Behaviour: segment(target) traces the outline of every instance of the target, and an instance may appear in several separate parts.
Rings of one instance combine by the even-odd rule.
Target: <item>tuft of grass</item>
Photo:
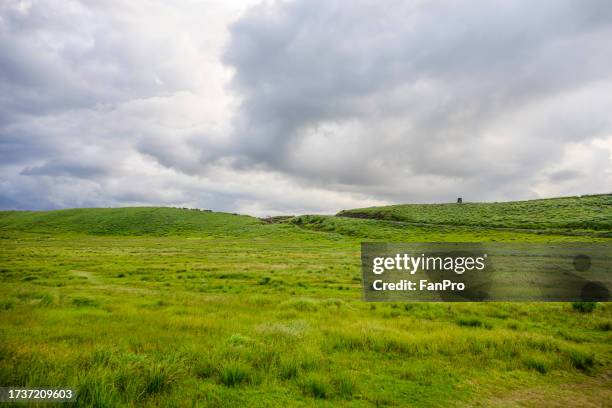
[[[569,358],[573,366],[578,369],[583,371],[587,371],[593,368],[595,364],[595,356],[591,353],[587,353],[577,350],[571,350],[569,353]]]
[[[540,358],[533,356],[529,356],[524,358],[523,362],[526,367],[530,369],[534,370],[542,374],[546,374],[549,370],[549,368],[547,362]]]
[[[590,313],[596,308],[597,304],[597,302],[587,301],[582,301],[578,302],[573,302],[572,305],[572,309],[581,313]]]
[[[228,340],[228,343],[233,346],[246,346],[250,345],[254,343],[253,339],[247,336],[245,336],[241,334],[236,333],[231,335]]]
[[[72,298],[72,304],[78,307],[95,307],[99,306],[99,303],[95,300],[91,298],[79,296],[80,297],[76,297]]]
[[[104,408],[113,408],[119,405],[119,399],[117,394],[114,389],[113,385],[100,377],[94,373],[90,373],[80,380],[80,384],[76,393],[76,404],[81,407]]]
[[[311,299],[297,299],[286,302],[281,306],[288,308],[292,308],[298,311],[305,312],[312,312],[317,311],[319,307],[317,302]]]
[[[47,306],[49,306],[53,304],[54,302],[54,297],[52,294],[48,293],[43,293],[40,297],[40,305]]]
[[[11,299],[2,299],[4,300],[0,300],[0,310],[9,310],[15,307],[15,301]]]
[[[258,285],[267,285],[269,282],[270,284],[271,278],[267,276],[266,277],[262,277],[258,283],[260,284]]]
[[[289,380],[297,377],[300,371],[300,367],[298,362],[294,359],[288,359],[286,360],[282,360],[279,365],[279,377],[284,380]]]
[[[351,399],[357,391],[357,382],[355,378],[352,374],[348,373],[344,373],[338,377],[336,377],[334,382],[336,386],[337,391],[340,396],[345,399]]]
[[[222,365],[219,371],[219,379],[222,384],[228,387],[235,387],[249,382],[251,378],[250,368],[246,365],[238,361],[228,361]]]
[[[612,321],[606,321],[597,325],[598,330],[603,331],[611,331],[612,329]]]
[[[193,363],[192,368],[193,372],[198,378],[203,379],[211,378],[218,373],[218,369],[217,365],[213,359],[209,356],[201,356]]]
[[[94,351],[91,358],[92,365],[97,366],[109,366],[113,358],[113,352],[109,349],[105,348],[101,348]]]
[[[304,393],[314,398],[321,399],[325,399],[329,397],[331,392],[331,387],[329,383],[323,376],[315,374],[310,374],[302,380],[301,386]]]
[[[487,327],[487,324],[482,320],[478,318],[474,317],[461,317],[457,319],[457,323],[459,326],[470,327]]]
[[[167,365],[158,363],[147,369],[144,374],[144,394],[150,395],[160,393],[170,388],[172,384],[176,379],[176,374],[172,368]]]

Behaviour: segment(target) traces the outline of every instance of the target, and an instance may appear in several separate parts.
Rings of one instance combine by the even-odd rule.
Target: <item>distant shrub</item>
[[[593,311],[596,307],[598,302],[594,302],[582,301],[580,302],[576,302],[572,303],[572,309],[581,313],[589,313]]]
[[[265,285],[269,283],[270,283],[271,279],[272,278],[265,276],[267,277],[263,277],[259,282],[258,281],[259,285]]]
[[[20,280],[25,282],[27,281],[31,281],[39,279],[37,276],[29,275],[24,277]]]

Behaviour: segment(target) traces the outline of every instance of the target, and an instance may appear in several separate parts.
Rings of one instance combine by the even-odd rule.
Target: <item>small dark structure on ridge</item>
[[[462,199],[463,198],[459,197],[457,199],[457,204],[462,204]]]

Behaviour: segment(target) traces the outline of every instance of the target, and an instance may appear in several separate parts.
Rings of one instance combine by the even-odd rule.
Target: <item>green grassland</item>
[[[612,230],[612,194],[575,197],[496,203],[430,204],[395,205],[384,207],[374,207],[341,211],[338,215],[348,217],[360,217],[432,225],[456,225],[478,227],[589,231],[601,231],[608,232]]]
[[[612,305],[602,302],[590,313],[580,312],[567,303],[386,303],[372,304],[361,301],[359,245],[361,241],[418,242],[514,242],[609,241],[611,200],[610,195],[514,203],[383,207],[354,211],[376,213],[373,219],[324,216],[302,216],[270,222],[232,214],[165,208],[85,209],[42,212],[0,212],[0,386],[71,387],[77,390],[77,406],[265,406],[607,406],[612,399]]]

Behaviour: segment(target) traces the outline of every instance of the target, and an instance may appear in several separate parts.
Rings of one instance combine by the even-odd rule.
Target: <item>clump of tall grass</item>
[[[348,373],[343,373],[335,378],[333,382],[338,393],[338,395],[345,399],[351,399],[357,391],[357,382],[355,378],[352,374]]]
[[[4,300],[0,300],[0,310],[9,310],[14,308],[15,306],[15,301],[11,299],[2,299]]]
[[[228,344],[232,346],[248,346],[254,344],[254,340],[251,338],[247,336],[245,336],[241,334],[233,334],[229,337],[228,342]]]
[[[489,323],[479,318],[475,317],[461,317],[457,319],[457,323],[459,326],[479,328],[484,328],[491,329],[492,325]]]
[[[227,361],[220,367],[219,372],[219,381],[224,385],[230,387],[235,387],[245,383],[249,383],[252,379],[252,373],[250,368],[245,364],[241,362],[237,361]]]
[[[607,321],[600,323],[597,325],[597,329],[601,331],[611,331],[612,329],[612,321]]]
[[[291,358],[287,359],[281,361],[278,368],[279,373],[279,377],[284,380],[289,380],[298,377],[300,370],[300,365],[295,359]]]
[[[282,303],[280,306],[284,308],[291,308],[303,312],[313,312],[318,310],[319,306],[317,302],[311,299],[296,299],[292,300]]]
[[[596,308],[597,304],[597,302],[584,301],[579,301],[581,302],[573,302],[572,305],[572,309],[581,313],[591,313]]]
[[[76,393],[77,399],[76,401],[78,406],[89,407],[111,408],[119,405],[119,397],[116,392],[112,382],[108,381],[97,372],[92,372],[85,375],[79,382],[79,386]]]
[[[288,322],[268,323],[262,325],[258,327],[258,332],[273,337],[282,338],[286,340],[294,340],[303,338],[306,333],[309,329],[308,323],[303,320],[293,320]]]
[[[99,302],[94,299],[86,297],[78,296],[80,297],[76,297],[72,298],[72,304],[78,307],[95,307],[99,306]]]
[[[157,363],[145,370],[144,375],[144,394],[150,395],[159,393],[171,387],[171,386],[177,379],[177,372],[171,367],[165,364],[161,364]]]
[[[49,306],[53,304],[55,299],[51,293],[34,291],[34,292],[29,291],[27,292],[18,293],[16,296],[21,302],[28,303],[32,305],[41,306]]]
[[[583,371],[587,371],[593,368],[595,364],[595,356],[591,353],[586,353],[579,350],[569,350],[568,356],[572,364],[575,368]]]
[[[329,383],[323,376],[315,374],[310,374],[302,380],[301,385],[302,390],[305,394],[315,398],[321,399],[325,399],[329,397],[331,393],[331,387]]]
[[[535,356],[526,356],[523,361],[524,365],[528,368],[536,371],[542,374],[546,374],[549,370],[549,367],[546,361],[539,357]]]
[[[218,373],[218,366],[215,360],[209,355],[201,356],[193,361],[191,365],[193,373],[200,379],[206,379],[212,377]]]

